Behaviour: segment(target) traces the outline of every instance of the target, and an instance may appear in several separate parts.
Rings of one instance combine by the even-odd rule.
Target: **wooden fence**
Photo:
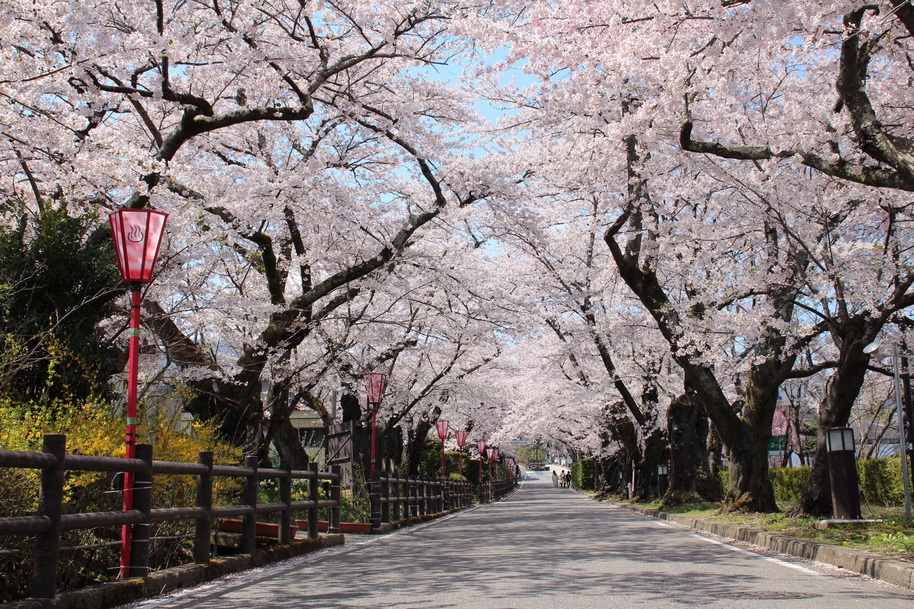
[[[518,485],[518,481],[515,477],[504,480],[494,480],[482,483],[480,491],[480,502],[489,502],[496,501],[507,495],[515,489]]]
[[[449,480],[443,483],[441,479],[431,480],[396,476],[392,473],[384,473],[376,471],[371,482],[371,518],[373,528],[380,528],[382,524],[396,522],[401,520],[408,521],[412,518],[468,507],[473,503],[472,485],[465,481]]]
[[[145,576],[149,570],[150,523],[195,520],[194,557],[195,562],[207,562],[210,558],[213,524],[215,518],[243,517],[240,550],[249,554],[256,549],[256,527],[258,514],[280,513],[278,540],[281,544],[290,543],[293,511],[308,511],[308,537],[318,537],[318,508],[329,508],[329,532],[339,532],[340,480],[339,468],[335,466],[328,472],[319,472],[315,463],[308,470],[293,470],[284,462],[279,469],[258,468],[257,457],[247,457],[243,466],[214,465],[212,452],[200,452],[198,463],[158,461],[152,460],[152,445],[136,445],[136,459],[66,455],[66,440],[64,435],[45,435],[42,452],[0,451],[0,467],[41,469],[39,504],[37,515],[0,518],[0,535],[32,536],[36,538],[31,586],[31,597],[51,599],[56,593],[61,531],[129,525],[132,531],[132,553],[130,559],[130,577]],[[134,510],[63,514],[65,475],[67,471],[112,472],[134,472]],[[155,476],[165,474],[197,476],[196,506],[190,507],[152,508],[152,492]],[[241,505],[212,506],[214,477],[239,477],[244,479]],[[278,479],[280,503],[258,504],[259,480]],[[309,483],[308,501],[292,501],[292,483],[293,479],[307,479]],[[320,480],[330,481],[330,499],[319,499]]]
[[[259,468],[257,457],[247,456],[243,466],[214,465],[212,452],[200,452],[197,463],[154,461],[152,445],[136,445],[136,458],[98,457],[67,454],[65,435],[45,435],[41,453],[0,450],[0,467],[41,470],[38,512],[34,515],[0,518],[0,535],[31,536],[36,540],[32,565],[31,598],[53,599],[56,592],[62,532],[106,526],[131,526],[132,552],[130,558],[130,577],[143,577],[149,572],[150,523],[194,521],[193,554],[195,563],[210,561],[214,519],[242,517],[239,551],[250,554],[256,550],[258,515],[279,513],[278,542],[285,545],[292,541],[292,512],[307,511],[307,535],[312,538],[318,537],[318,509],[329,508],[328,533],[339,533],[341,468],[335,464],[329,472],[319,472],[316,463],[305,470],[294,470],[284,461],[279,469]],[[468,507],[473,501],[471,483],[464,481],[447,481],[400,477],[390,473],[375,472],[370,488],[373,529],[380,529],[382,524]],[[134,472],[134,506],[133,510],[64,514],[65,475],[67,471]],[[192,507],[152,507],[152,497],[155,477],[161,475],[187,475],[196,477],[196,505]],[[243,478],[242,505],[213,506],[213,482],[216,477]],[[510,480],[484,482],[479,490],[480,501],[493,501],[511,492],[518,483]],[[258,503],[259,482],[265,479],[278,480],[279,503]],[[308,479],[308,500],[292,501],[292,482],[296,479]],[[320,481],[329,481],[329,499],[320,499]]]

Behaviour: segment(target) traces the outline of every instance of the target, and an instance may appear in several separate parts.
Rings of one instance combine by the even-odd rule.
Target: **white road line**
[[[693,534],[696,538],[706,542],[726,548],[734,552],[741,554],[760,558],[767,561],[811,575],[824,576],[820,572],[789,562],[774,557],[770,557],[723,542],[712,539],[697,534]]]

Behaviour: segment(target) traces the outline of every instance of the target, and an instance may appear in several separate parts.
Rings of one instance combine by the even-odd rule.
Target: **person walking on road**
[[[554,469],[552,472],[552,480],[554,488],[559,486],[559,481],[557,472]]]

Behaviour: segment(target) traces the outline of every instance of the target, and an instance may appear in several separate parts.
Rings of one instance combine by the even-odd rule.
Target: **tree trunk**
[[[601,490],[601,496],[618,495],[627,497],[627,489],[626,485],[629,479],[625,475],[630,476],[630,461],[625,461],[625,457],[619,454],[614,454],[612,457],[601,459],[601,467],[603,479]]]
[[[381,443],[382,449],[381,457],[392,461],[395,469],[402,463],[403,451],[403,438],[402,429],[399,425],[389,428],[385,428],[381,434],[382,439]]]
[[[686,373],[686,381],[705,408],[718,430],[729,457],[729,484],[721,511],[726,512],[735,511],[769,513],[779,511],[774,498],[773,488],[770,482],[767,451],[775,403],[771,398],[776,397],[778,385],[764,387],[767,374],[755,375],[755,371],[760,365],[754,366],[746,385],[746,404],[743,408],[742,417],[737,417],[732,406],[725,397],[712,371],[683,357],[681,364]]]
[[[678,505],[684,503],[698,501],[719,501],[722,495],[719,480],[712,474],[708,454],[708,437],[710,430],[706,413],[704,408],[695,396],[685,393],[672,401],[668,409],[667,416],[670,452],[669,475],[669,485],[666,493],[662,499],[665,505]]]
[[[723,511],[732,511],[774,513],[780,511],[775,501],[773,489],[769,477],[768,446],[768,437],[763,439],[747,430],[745,436],[737,438],[730,446],[730,484],[724,499]]]
[[[666,434],[656,428],[644,441],[644,448],[637,468],[635,494],[636,498],[648,499],[657,497],[657,470],[659,465],[666,460],[668,445]]]
[[[781,370],[792,368],[793,357],[788,357],[784,363],[772,356],[751,367],[745,386],[745,402],[742,419],[745,423],[742,433],[730,439],[730,482],[721,511],[750,511],[770,513],[780,511],[776,503],[769,475],[768,448],[781,379]],[[763,343],[763,347],[771,348],[773,343],[780,342],[780,338]]]
[[[259,393],[254,391],[250,385],[226,382],[219,380],[206,379],[189,383],[196,393],[192,399],[185,403],[185,410],[198,419],[206,421],[214,419],[218,420],[221,435],[234,445],[242,447],[247,454],[257,454],[261,443],[261,422],[263,417],[262,404]]]
[[[288,417],[281,418],[275,423],[271,421],[271,425],[277,425],[272,430],[272,443],[276,448],[279,455],[280,459],[289,460],[292,464],[293,469],[306,469],[309,462],[309,458],[307,453],[301,443],[298,431],[292,424]]]
[[[710,472],[714,480],[719,480],[719,474],[723,465],[723,454],[724,448],[720,436],[712,422],[709,421],[709,435],[707,444],[708,448]]]
[[[408,471],[408,476],[417,476],[419,472],[419,468],[426,439],[433,426],[431,421],[422,418],[417,423],[414,429],[409,432],[407,442],[406,448]]]
[[[608,475],[606,481],[608,493],[621,494],[628,498],[628,489],[627,485],[631,480],[631,463],[641,461],[641,453],[638,442],[637,430],[624,402],[620,401],[609,405],[604,410],[605,423],[601,435],[604,447],[608,447],[614,442],[621,446],[606,462]]]

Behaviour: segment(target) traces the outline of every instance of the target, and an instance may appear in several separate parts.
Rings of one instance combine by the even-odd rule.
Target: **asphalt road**
[[[471,509],[449,517],[384,536],[347,536],[346,545],[132,605],[141,609],[191,608],[198,609],[405,608],[536,609],[657,607],[786,608],[821,609],[872,607],[914,609],[914,596],[910,592],[846,572],[801,560],[765,555],[588,499],[570,490],[553,488],[549,473],[532,473],[514,495],[499,503]]]

